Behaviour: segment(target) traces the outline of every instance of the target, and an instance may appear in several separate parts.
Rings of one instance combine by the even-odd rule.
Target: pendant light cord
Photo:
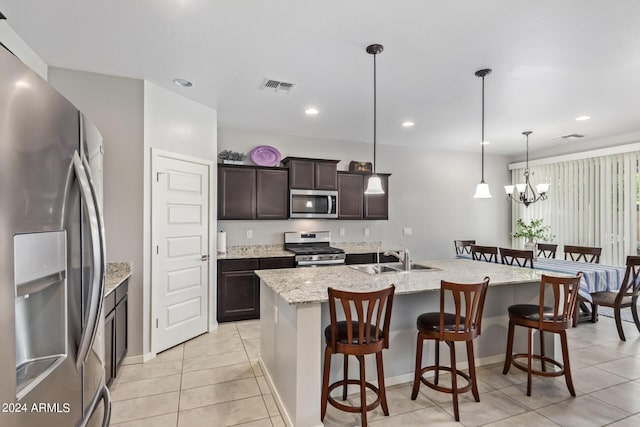
[[[377,90],[376,79],[377,81],[376,72],[376,58],[377,54],[373,53],[374,67],[374,127],[373,138],[374,146],[373,169],[373,175],[376,171],[376,141],[377,119]]]
[[[481,182],[485,183],[484,178],[484,152],[485,140],[484,136],[485,126],[485,87],[484,82],[485,78],[486,77],[482,76],[482,113],[481,136],[481,154],[482,158],[481,163],[482,167],[481,178]]]

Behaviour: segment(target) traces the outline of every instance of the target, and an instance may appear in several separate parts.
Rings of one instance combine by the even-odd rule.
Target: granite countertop
[[[106,267],[105,282],[105,297],[118,287],[124,281],[131,276],[131,262],[109,262]]]
[[[275,244],[273,245],[247,245],[229,246],[226,253],[217,253],[217,260],[232,259],[262,258],[281,257],[293,257],[294,254],[285,250],[283,244]],[[345,254],[371,253],[375,253],[379,247],[381,252],[385,251],[383,250],[381,242],[334,242],[330,245],[345,250]]]
[[[285,250],[283,244],[279,244],[275,245],[247,245],[229,246],[226,253],[217,253],[217,260],[230,259],[264,258],[287,257],[294,257],[293,253]]]
[[[333,267],[263,270],[255,271],[262,281],[290,304],[314,303],[327,301],[327,288],[329,284],[338,289],[360,292],[368,292],[381,289],[395,283],[397,295],[408,294],[440,289],[440,280],[464,283],[478,283],[486,276],[490,276],[490,286],[523,283],[538,282],[545,271],[462,259],[416,262],[416,264],[434,267],[433,270],[391,273],[376,275],[371,275],[356,270],[349,266],[337,266]]]

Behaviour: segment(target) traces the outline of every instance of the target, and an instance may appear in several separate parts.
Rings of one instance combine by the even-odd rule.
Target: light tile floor
[[[633,324],[624,322],[627,341],[622,343],[618,338],[613,320],[602,316],[597,324],[584,323],[568,332],[573,376],[577,397],[573,398],[569,395],[563,378],[533,378],[532,397],[526,396],[526,374],[512,367],[508,375],[502,375],[502,364],[479,367],[477,373],[481,402],[475,402],[469,392],[460,397],[461,424],[454,421],[450,396],[430,389],[423,385],[417,401],[410,400],[411,384],[402,384],[387,388],[390,417],[385,417],[379,407],[368,414],[370,426],[422,426],[426,425],[501,426],[640,426],[640,335]],[[164,352],[151,362],[123,366],[111,388],[113,402],[112,425],[116,427],[183,427],[216,426],[279,427],[284,423],[258,363],[259,341],[258,321],[219,324],[219,330],[198,337]],[[360,416],[337,411],[329,405],[325,426],[360,426]],[[349,399],[353,404],[358,397],[354,394]]]

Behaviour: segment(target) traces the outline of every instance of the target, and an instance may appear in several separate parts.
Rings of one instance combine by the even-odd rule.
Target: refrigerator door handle
[[[88,176],[77,151],[73,155],[73,166],[78,181],[81,194],[86,207],[91,237],[91,251],[93,271],[92,280],[89,295],[89,312],[87,318],[87,322],[81,336],[76,362],[76,368],[79,370],[82,365],[86,362],[96,334],[99,321],[99,317],[102,310],[104,286],[104,257],[102,251],[101,223],[96,210],[96,203],[93,192],[91,188]]]
[[[103,400],[103,416],[102,427],[109,427],[111,414],[111,400],[109,391],[107,387],[103,386],[100,392],[95,395],[93,402],[92,400],[91,409],[83,419],[78,425],[77,427],[86,427],[90,420],[93,414],[97,408],[100,401]]]

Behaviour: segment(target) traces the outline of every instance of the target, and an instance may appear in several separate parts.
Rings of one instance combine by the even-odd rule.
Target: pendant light
[[[508,185],[504,187],[507,195],[507,199],[522,204],[526,207],[540,200],[546,200],[550,184],[548,183],[541,183],[537,185],[535,191],[530,181],[530,177],[533,173],[530,173],[528,162],[529,158],[528,154],[529,140],[529,136],[533,131],[526,131],[521,133],[526,136],[526,166],[524,171],[525,183],[519,183],[515,185]],[[516,191],[514,195],[514,187]],[[536,192],[537,189],[538,195]]]
[[[484,120],[485,112],[485,101],[484,80],[485,76],[491,73],[493,71],[490,69],[482,69],[475,72],[475,75],[482,78],[482,132],[481,139],[482,161],[482,171],[481,180],[479,184],[477,184],[476,190],[474,198],[490,198],[492,197],[490,193],[489,186],[484,179],[484,148],[487,143],[485,140],[484,132],[485,118]]]
[[[374,121],[373,143],[374,147],[373,166],[373,174],[368,179],[366,189],[364,193],[369,195],[374,194],[384,194],[380,177],[376,173],[376,133],[377,121],[376,98],[376,55],[383,51],[383,46],[380,44],[373,44],[366,47],[366,53],[373,55],[374,71]]]

